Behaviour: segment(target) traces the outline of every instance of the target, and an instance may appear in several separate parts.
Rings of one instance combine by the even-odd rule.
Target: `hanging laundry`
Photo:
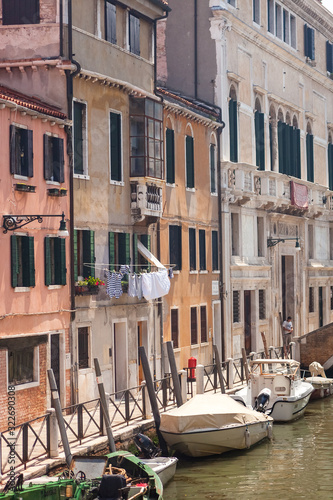
[[[122,274],[118,273],[113,272],[113,273],[108,272],[107,283],[106,291],[110,298],[115,297],[115,298],[119,298],[123,293],[121,283]]]
[[[136,275],[135,277],[136,281],[136,285],[137,297],[141,300],[143,296],[142,287],[142,275]]]
[[[133,297],[137,297],[137,292],[136,275],[134,274],[129,274],[128,277],[128,296]]]
[[[170,281],[168,277],[168,272],[166,270],[156,272],[144,274],[142,276],[142,289],[143,295],[147,301],[148,300],[159,298],[165,295],[169,292],[170,288]]]
[[[120,270],[119,272],[123,275],[128,274],[130,269],[128,265],[121,265]]]

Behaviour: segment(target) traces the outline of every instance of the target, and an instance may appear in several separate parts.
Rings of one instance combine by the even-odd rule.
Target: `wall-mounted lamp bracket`
[[[7,233],[9,231],[13,231],[19,229],[36,220],[40,223],[42,223],[44,217],[61,217],[60,227],[58,232],[59,236],[68,236],[68,232],[66,228],[65,215],[63,211],[62,214],[50,215],[3,215],[3,229],[4,227],[3,233]]]

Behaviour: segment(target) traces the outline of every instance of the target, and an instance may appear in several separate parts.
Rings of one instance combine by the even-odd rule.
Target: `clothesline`
[[[147,263],[149,264],[129,264],[117,263],[111,264],[103,263],[99,264],[93,263],[85,263],[84,261],[83,266],[92,268],[96,268],[107,271],[116,267],[127,266],[130,268],[134,267],[143,268],[150,266],[151,267],[156,268],[161,270],[161,268],[153,264]],[[162,264],[167,268],[172,268],[176,267],[176,264]],[[109,267],[104,267],[107,266]]]

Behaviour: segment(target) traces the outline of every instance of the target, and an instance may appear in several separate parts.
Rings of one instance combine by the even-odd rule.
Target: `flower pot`
[[[24,184],[22,183],[18,183],[16,184],[15,185],[15,189],[16,191],[27,192],[35,192],[36,186]]]

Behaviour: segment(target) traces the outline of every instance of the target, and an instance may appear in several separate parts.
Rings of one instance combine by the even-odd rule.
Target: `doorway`
[[[245,346],[246,354],[249,355],[252,350],[251,335],[251,291],[249,290],[245,290],[244,293],[244,328]]]
[[[138,380],[139,386],[145,378],[139,353],[139,347],[142,346],[145,348],[146,354],[149,362],[149,356],[150,358],[148,344],[147,325],[147,321],[138,321],[137,325],[138,345]]]
[[[323,287],[319,287],[318,293],[319,305],[318,309],[319,315],[319,327],[322,327],[323,325]]]
[[[113,356],[114,374],[115,392],[119,393],[127,388],[128,376],[128,367],[127,344],[127,326],[126,322],[120,322],[118,323],[114,323],[113,330]],[[121,397],[121,394],[117,394],[117,399]]]
[[[61,401],[61,395],[60,372],[60,335],[58,334],[53,334],[49,337],[51,337],[51,368],[53,371],[55,379],[57,385],[58,393]]]
[[[294,284],[295,279],[294,272],[294,256],[282,256],[281,260],[282,292],[282,304],[283,320],[287,319],[288,315],[289,317],[294,318],[295,295]]]

